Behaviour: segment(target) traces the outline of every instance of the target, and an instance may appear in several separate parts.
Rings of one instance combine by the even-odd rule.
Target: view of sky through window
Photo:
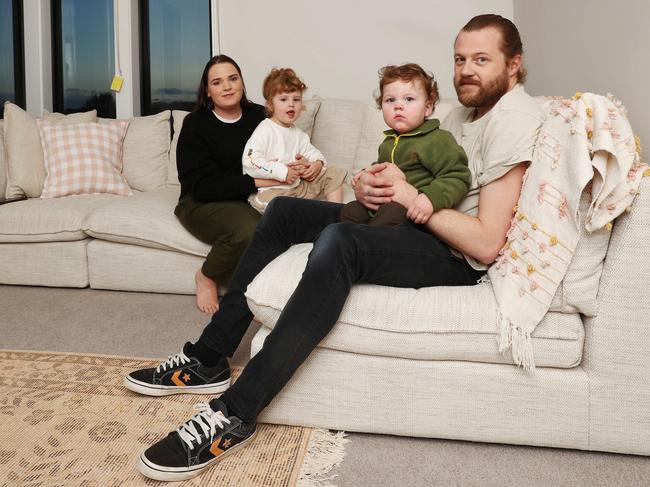
[[[67,113],[97,108],[99,116],[115,117],[115,98],[109,88],[114,74],[114,25],[113,0],[61,0],[61,57],[63,92],[63,107],[58,108]]]
[[[14,59],[13,18],[13,9],[12,0],[0,0],[0,107],[3,106],[5,101],[15,101]]]
[[[151,112],[155,113],[165,109],[192,109],[196,99],[196,93],[204,65],[210,57],[210,19],[209,0],[149,0],[149,27],[151,102]]]

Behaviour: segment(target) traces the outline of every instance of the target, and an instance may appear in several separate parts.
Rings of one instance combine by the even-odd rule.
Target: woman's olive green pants
[[[203,203],[196,202],[187,194],[178,203],[175,209],[175,214],[185,229],[198,239],[212,246],[202,267],[202,271],[204,275],[213,279],[220,284],[227,284],[235,269],[243,252],[251,239],[261,215],[245,201],[222,201]]]

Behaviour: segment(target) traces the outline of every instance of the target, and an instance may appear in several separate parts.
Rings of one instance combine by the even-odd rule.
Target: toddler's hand
[[[309,182],[313,181],[320,173],[323,167],[323,162],[319,160],[315,161],[306,161],[301,176],[302,179]]]
[[[288,184],[292,184],[300,177],[301,173],[301,167],[303,166],[291,165],[287,165],[287,175],[284,182]]]
[[[425,194],[421,193],[413,200],[413,203],[408,208],[406,216],[416,224],[422,224],[427,222],[432,215],[434,211],[433,205],[429,199]]]

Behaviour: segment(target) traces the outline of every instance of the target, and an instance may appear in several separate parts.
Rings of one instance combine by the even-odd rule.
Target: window
[[[113,0],[52,0],[53,52],[53,99],[55,111],[66,113],[80,112],[97,109],[98,116],[115,119],[116,113],[115,95],[110,90],[110,85],[113,78],[115,62],[114,47],[114,25]]]
[[[10,101],[24,108],[25,104],[24,57],[22,0],[0,0],[0,119],[3,115],[2,107],[5,101]]]
[[[141,0],[142,70],[142,115],[149,115],[168,109],[192,110],[196,101],[196,92],[203,69],[211,54],[210,23],[210,0],[186,0],[182,2],[175,0]]]

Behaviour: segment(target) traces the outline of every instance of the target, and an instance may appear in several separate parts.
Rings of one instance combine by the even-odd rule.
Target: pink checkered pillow
[[[129,122],[118,120],[104,124],[92,123],[83,123],[68,125],[54,124],[45,120],[37,120],[47,175],[41,196],[42,199],[78,194],[114,193],[120,195],[130,195],[131,191],[122,173],[122,145]]]

